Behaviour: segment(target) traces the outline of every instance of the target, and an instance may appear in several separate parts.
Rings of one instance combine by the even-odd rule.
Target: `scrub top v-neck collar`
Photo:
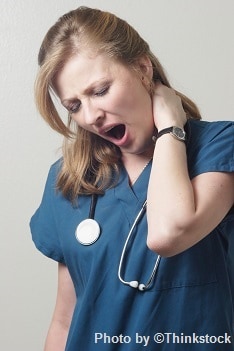
[[[147,195],[148,182],[149,180],[152,162],[151,160],[142,172],[132,186],[129,183],[129,177],[124,165],[121,169],[119,180],[117,185],[114,190],[115,197],[119,200],[122,207],[125,212],[127,217],[130,222],[135,218],[136,214],[142,206],[146,199]]]

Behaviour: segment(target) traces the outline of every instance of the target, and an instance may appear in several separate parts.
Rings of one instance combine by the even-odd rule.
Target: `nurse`
[[[234,351],[234,343],[234,122],[209,122],[202,120],[196,105],[188,98],[171,87],[161,65],[147,44],[129,24],[112,14],[95,9],[81,7],[64,15],[50,28],[43,41],[39,53],[39,71],[36,82],[36,102],[41,115],[55,131],[64,136],[63,157],[51,166],[41,203],[30,222],[34,244],[42,253],[58,262],[58,292],[54,312],[45,345],[45,351],[105,351],[124,351],[140,349],[168,351],[181,350]],[[68,112],[67,125],[61,118],[53,102],[54,93]]]

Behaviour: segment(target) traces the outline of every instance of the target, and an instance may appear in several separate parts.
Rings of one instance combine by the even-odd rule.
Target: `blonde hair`
[[[153,69],[153,76],[152,83],[158,80],[170,88],[169,82],[159,61],[151,51],[147,42],[142,39],[135,29],[125,21],[110,13],[85,7],[80,7],[62,16],[48,31],[42,43],[38,57],[38,62],[40,67],[35,84],[35,96],[37,107],[41,115],[52,128],[64,136],[63,157],[62,165],[57,182],[58,189],[69,199],[73,200],[80,194],[102,193],[113,184],[120,165],[121,154],[118,147],[72,123],[70,116],[66,126],[62,120],[54,104],[52,97],[54,93],[53,85],[57,74],[71,57],[87,47],[97,48],[97,52],[104,53],[110,57],[121,62],[131,68],[135,66],[139,58],[146,55],[150,59]],[[182,98],[182,103],[188,118],[200,119],[200,114],[195,104],[180,92],[176,93]]]

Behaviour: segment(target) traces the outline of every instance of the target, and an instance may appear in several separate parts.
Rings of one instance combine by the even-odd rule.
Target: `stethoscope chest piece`
[[[77,240],[83,245],[90,245],[96,242],[98,239],[100,235],[100,227],[98,223],[93,219],[89,218],[84,220],[77,226],[75,234]]]

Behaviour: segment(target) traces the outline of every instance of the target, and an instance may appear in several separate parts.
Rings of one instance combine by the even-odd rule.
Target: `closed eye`
[[[78,100],[70,100],[70,103],[66,103],[65,102],[65,101],[69,102],[67,101],[69,100],[64,100],[63,104],[69,112],[71,114],[77,113],[80,110],[81,106],[81,101],[77,99]],[[92,96],[93,95],[95,97],[99,97],[103,96],[108,93],[109,89],[110,89],[110,85],[106,85],[105,87],[99,89],[87,92],[88,95]]]
[[[96,96],[104,96],[109,90],[109,86],[107,86],[103,88],[98,91],[97,91],[93,94]]]
[[[71,114],[74,113],[78,112],[81,106],[81,102],[80,101],[76,101],[76,102],[70,104],[67,108],[68,110]]]

